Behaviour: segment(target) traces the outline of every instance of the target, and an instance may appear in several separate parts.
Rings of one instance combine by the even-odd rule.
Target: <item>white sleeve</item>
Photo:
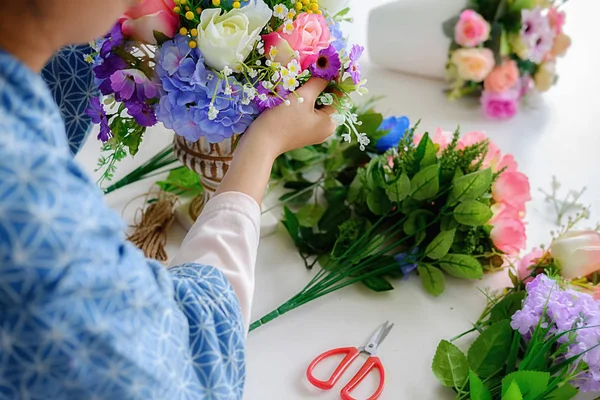
[[[237,295],[241,307],[245,325],[247,329],[250,323],[251,309],[255,283],[254,275],[260,234],[261,209],[254,199],[242,193],[236,192],[226,192],[215,197],[206,204],[202,213],[184,240],[180,251],[172,261],[171,266],[189,263],[197,263],[211,266],[221,270],[232,286]]]

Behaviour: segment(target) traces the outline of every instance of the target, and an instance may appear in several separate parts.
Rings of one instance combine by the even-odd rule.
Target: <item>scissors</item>
[[[382,392],[384,387],[385,377],[385,371],[380,359],[375,355],[379,345],[380,345],[389,333],[393,326],[389,321],[381,325],[375,332],[364,347],[349,347],[334,349],[321,354],[312,361],[307,370],[307,378],[312,385],[320,389],[327,390],[331,390],[339,380],[343,374],[358,357],[362,353],[370,355],[359,371],[341,391],[341,398],[344,400],[356,400],[349,394],[372,370],[377,369],[380,377],[379,387],[375,392],[368,400],[374,400],[378,399]],[[322,361],[329,357],[341,354],[346,355],[327,382],[322,381],[314,377],[313,372],[314,368]]]

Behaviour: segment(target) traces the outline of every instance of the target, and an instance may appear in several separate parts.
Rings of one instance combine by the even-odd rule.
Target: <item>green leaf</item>
[[[427,134],[421,141],[418,148],[417,153],[422,145],[424,146],[424,153],[420,159],[420,168],[422,169],[433,164],[437,163],[438,159],[437,154],[437,149],[435,145],[431,139]]]
[[[444,340],[439,343],[433,359],[432,368],[433,373],[435,376],[443,386],[451,388],[459,388],[463,386],[469,373],[469,368],[467,358],[455,345],[448,341]]]
[[[455,16],[445,21],[442,26],[443,31],[445,36],[452,40],[454,40],[455,34],[455,28],[460,18],[459,16]]]
[[[513,12],[519,12],[519,13],[524,9],[532,9],[535,7],[536,1],[534,0],[516,0],[512,2],[511,1],[510,10]]]
[[[181,167],[175,169],[170,172],[165,180],[157,182],[156,183],[163,191],[176,194],[176,195],[194,197],[200,195],[204,190],[199,181],[199,177],[197,173],[185,167]]]
[[[295,191],[289,192],[281,196],[279,199],[281,202],[294,205],[304,205],[312,198],[314,191],[310,190],[304,192],[301,190],[297,190]]]
[[[411,194],[414,199],[419,200],[425,200],[433,197],[439,192],[439,166],[436,163],[423,169],[414,176],[411,182]]]
[[[518,385],[521,394],[525,400],[533,400],[539,398],[539,396],[543,394],[548,386],[550,378],[550,373],[546,372],[530,371],[518,371],[510,374],[503,378],[502,383],[502,391],[504,396],[511,386],[516,383]]]
[[[504,29],[502,31],[500,47],[500,52],[501,56],[505,57],[509,55],[510,53],[510,46],[507,33]]]
[[[569,400],[575,397],[579,393],[578,389],[567,383],[564,384],[564,385],[558,388],[549,394],[546,398],[546,400]]]
[[[417,269],[420,276],[421,281],[425,289],[431,294],[435,296],[439,296],[444,292],[445,288],[445,278],[443,274],[439,269],[427,264],[420,264]]]
[[[473,343],[468,352],[468,359],[471,369],[481,377],[486,378],[492,375],[502,368],[505,364],[510,350],[513,334],[509,320],[504,320],[492,325],[479,336]]]
[[[368,112],[358,116],[358,121],[362,123],[360,127],[360,131],[365,133],[373,140],[379,139],[376,134],[379,130],[380,125],[381,126],[384,119],[382,114],[373,112]]]
[[[452,276],[462,279],[481,279],[483,276],[483,268],[477,259],[467,255],[452,254],[448,254],[440,260],[440,267],[447,273]]]
[[[469,378],[470,400],[493,400],[490,392],[484,385],[482,381],[473,371],[469,371]]]
[[[155,31],[154,29],[153,34],[153,35],[159,46],[168,41],[172,39],[160,31]]]
[[[495,323],[506,319],[510,320],[515,312],[522,308],[522,304],[527,292],[521,291],[506,296],[492,308],[490,315],[490,322]]]
[[[518,385],[516,382],[512,382],[512,384],[508,387],[507,392],[503,394],[502,399],[503,400],[523,400],[523,398]]]
[[[282,222],[285,227],[292,238],[297,247],[300,243],[299,231],[300,227],[299,222],[295,214],[286,206],[284,206],[284,218]]]
[[[296,216],[300,225],[300,226],[309,228],[317,226],[326,209],[322,205],[318,204],[311,204],[303,207],[297,212]]]
[[[463,202],[469,200],[476,200],[484,194],[489,191],[492,183],[493,175],[491,168],[487,168],[455,179],[453,182],[451,194],[451,204],[455,204],[457,202]]]
[[[495,22],[491,24],[490,38],[489,41],[490,42],[489,47],[492,51],[494,55],[496,65],[502,65],[501,48],[502,31],[502,27],[499,23]]]
[[[336,206],[345,207],[344,203],[346,198],[348,194],[348,189],[345,187],[333,187],[325,190],[324,195],[325,199],[327,200],[328,206]]]
[[[371,161],[367,167],[366,174],[367,181],[367,185],[370,189],[385,188],[386,186],[383,169],[378,159],[374,157]]]
[[[431,242],[427,247],[424,253],[424,255],[432,259],[437,260],[447,255],[453,243],[455,234],[455,230],[441,231]]]
[[[370,211],[377,215],[383,215],[391,209],[391,204],[388,198],[386,193],[383,189],[378,187],[370,192],[367,198],[367,205]]]
[[[444,231],[451,230],[458,228],[459,224],[454,217],[454,216],[450,215],[446,215],[441,218],[440,229]]]
[[[433,213],[427,210],[416,210],[409,214],[409,216],[403,226],[404,232],[408,235],[413,235],[419,231],[424,230],[430,220],[436,216]]]
[[[454,211],[454,216],[457,221],[462,224],[472,226],[480,226],[485,224],[492,218],[493,214],[489,206],[487,206],[477,201],[469,200],[458,205]]]
[[[333,207],[328,207],[319,222],[318,226],[321,231],[329,231],[337,233],[339,225],[340,226],[351,217],[351,211],[349,207],[343,206],[335,206]]]
[[[382,292],[394,290],[393,286],[383,277],[371,277],[363,279],[362,282],[366,287],[375,292]]]
[[[356,175],[349,187],[348,194],[348,201],[353,204],[360,202],[364,195],[365,191],[365,186],[364,182],[366,179],[366,169],[362,168],[358,170]]]
[[[291,159],[302,162],[307,162],[319,157],[319,153],[315,151],[313,147],[305,147],[296,149],[286,153]]]
[[[406,198],[402,203],[402,208],[401,210],[403,214],[408,215],[417,210],[418,210],[422,203],[410,197]]]
[[[409,178],[407,174],[403,173],[395,182],[389,183],[386,189],[386,193],[390,201],[395,202],[400,202],[404,200],[410,193],[411,189],[411,183]]]

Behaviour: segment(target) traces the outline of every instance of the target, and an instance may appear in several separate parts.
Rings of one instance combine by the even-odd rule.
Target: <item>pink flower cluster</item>
[[[518,171],[518,166],[512,154],[503,154],[498,146],[490,141],[488,152],[483,163],[483,168],[491,168],[494,173],[503,171],[493,184],[492,189],[493,209],[494,215],[490,223],[492,225],[491,238],[496,248],[513,257],[526,248],[526,227],[523,221],[526,211],[526,203],[531,200],[530,185],[527,176]],[[484,132],[473,131],[460,138],[457,148],[461,149],[489,139]],[[440,153],[452,142],[452,133],[438,129],[431,139],[439,148]],[[415,143],[419,143],[423,135],[415,135]]]

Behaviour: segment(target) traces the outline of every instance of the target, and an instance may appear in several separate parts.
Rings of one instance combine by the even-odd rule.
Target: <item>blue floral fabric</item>
[[[48,85],[58,106],[65,125],[68,143],[72,153],[75,155],[85,141],[91,128],[91,121],[86,112],[91,98],[97,95],[98,91],[94,78],[91,65],[84,60],[85,55],[90,54],[93,50],[87,45],[70,45],[60,50],[49,62],[42,71],[42,76]]]
[[[125,240],[123,221],[104,204],[101,192],[73,160],[60,114],[52,96],[43,80],[10,56],[0,52],[0,399],[145,399],[239,399],[242,395],[245,374],[244,353],[245,333],[238,301],[225,276],[212,267],[190,264],[168,270],[158,263],[145,259],[142,253]]]

